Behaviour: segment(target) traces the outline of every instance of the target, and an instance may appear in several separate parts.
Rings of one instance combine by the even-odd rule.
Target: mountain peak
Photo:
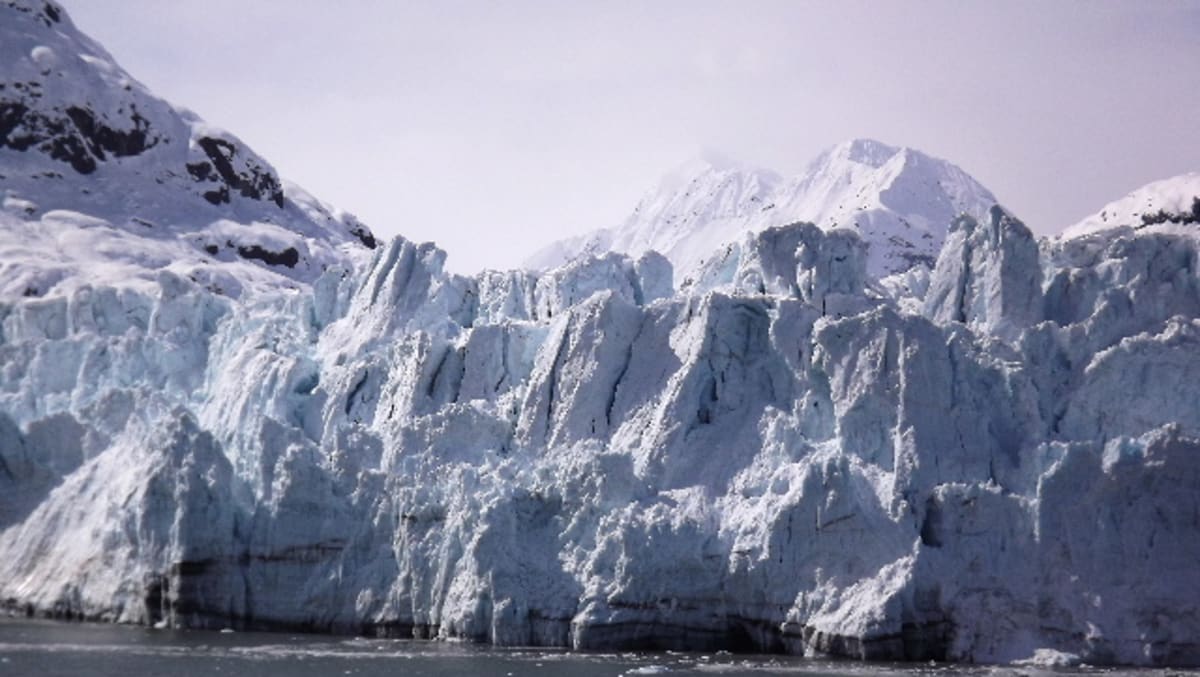
[[[652,192],[660,194],[684,189],[689,183],[710,176],[723,176],[731,174],[757,174],[774,175],[772,171],[751,166],[721,151],[710,149],[703,149],[694,156],[665,173],[659,181],[657,189]]]
[[[836,145],[820,157],[824,158],[844,160],[877,168],[881,167],[897,154],[907,149],[896,147],[868,138],[858,138],[849,140]]]
[[[878,278],[921,264],[932,267],[950,222],[963,211],[982,218],[997,199],[985,188],[954,164],[904,147],[893,146],[862,137],[836,144],[814,159],[803,173],[785,180],[770,170],[748,168],[720,154],[705,153],[669,173],[656,190],[646,195],[623,225],[594,236],[583,236],[576,241],[590,243],[586,249],[565,241],[545,248],[526,263],[534,268],[554,267],[579,254],[610,250],[637,255],[652,248],[669,257],[681,279],[724,244],[738,238],[742,233],[805,220],[828,230],[841,227],[856,230],[869,245],[868,271]]]
[[[745,169],[746,165],[739,160],[728,154],[720,150],[709,148],[704,148],[692,159],[691,163],[698,165],[702,165],[718,171],[727,170],[736,170]]]

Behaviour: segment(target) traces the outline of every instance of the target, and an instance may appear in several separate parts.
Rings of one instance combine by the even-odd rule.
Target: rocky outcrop
[[[294,186],[285,186],[271,164],[233,136],[156,97],[116,64],[103,48],[77,30],[65,12],[52,3],[13,0],[0,6],[0,216],[12,216],[56,241],[55,224],[45,222],[49,213],[71,211],[102,222],[124,241],[99,247],[127,252],[125,257],[177,262],[204,252],[221,263],[250,260],[284,278],[277,286],[311,281],[343,255],[334,250],[345,242],[372,248],[377,244],[369,229],[349,214],[337,213]],[[0,247],[29,248],[31,238],[0,235]],[[211,263],[198,277],[222,276],[224,266]],[[252,228],[228,228],[230,221]]]

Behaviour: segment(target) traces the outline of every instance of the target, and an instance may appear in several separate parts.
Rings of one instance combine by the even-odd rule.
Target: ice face
[[[74,178],[5,196],[0,227],[0,603],[15,611],[180,627],[292,628],[577,647],[735,648],[884,658],[1161,664],[1199,663],[1200,513],[1200,289],[1196,233],[1177,228],[1120,228],[1041,243],[999,207],[951,220],[935,265],[879,280],[863,231],[800,223],[756,229],[703,255],[703,265],[677,274],[667,256],[599,251],[547,272],[493,271],[469,277],[448,274],[440,249],[400,239],[368,246],[357,222],[284,185],[284,206],[230,189],[228,203],[210,204],[189,184],[163,193],[162,209],[201,216],[160,233],[128,219],[144,212],[64,195],[81,184]],[[33,76],[73,63],[83,44],[99,79],[125,75],[71,27],[57,5],[21,1],[0,8],[38,43],[0,41],[0,50]],[[864,142],[840,147],[822,162],[890,171],[927,162],[912,153]],[[69,165],[50,153],[0,148],[5,175]],[[190,140],[200,123],[146,103],[148,129],[175,123]],[[141,166],[142,156],[90,152],[98,175]],[[123,174],[130,195],[158,191],[135,174]],[[266,260],[296,246],[294,268]],[[253,155],[235,143],[230,166]],[[756,194],[748,182],[728,195]]]
[[[464,279],[443,272],[440,252],[400,240],[298,292],[231,299],[169,272],[156,277],[152,290],[101,286],[65,296],[5,301],[0,389],[3,501],[0,596],[39,612],[182,626],[300,627],[588,647],[746,645],[768,650],[831,652],[861,657],[1015,660],[1050,650],[1094,660],[1136,663],[1188,662],[1196,623],[1188,611],[1200,540],[1195,520],[1200,425],[1190,393],[1200,348],[1195,277],[1151,262],[1196,254],[1194,239],[1128,234],[1097,250],[1041,249],[1017,221],[999,213],[991,223],[959,222],[933,273],[922,316],[893,301],[865,274],[858,238],[800,225],[750,236],[739,245],[727,283],[663,296],[663,265],[609,254],[542,275],[490,273]]]
[[[981,328],[987,333],[1006,339],[1015,339],[1025,329],[1041,321],[1043,312],[1041,294],[1042,276],[1037,243],[1028,229],[997,206],[991,209],[986,221],[981,222],[968,215],[962,215],[953,222],[930,279],[925,301],[925,313],[938,322],[960,322]]]

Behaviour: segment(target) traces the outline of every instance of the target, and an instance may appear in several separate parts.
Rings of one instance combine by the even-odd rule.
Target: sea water
[[[647,652],[590,653],[536,648],[512,649],[457,642],[353,638],[281,633],[242,633],[152,629],[137,627],[0,618],[0,677],[114,676],[127,677],[145,675],[180,677],[247,675],[266,677],[346,676],[511,677],[525,676],[612,677],[643,675],[757,675],[859,676],[885,674],[895,677],[1024,674],[1047,671],[1026,669],[918,664],[881,664],[807,659],[798,657],[737,655],[725,653]],[[1115,674],[1113,670],[1080,668],[1055,672],[1082,674]]]

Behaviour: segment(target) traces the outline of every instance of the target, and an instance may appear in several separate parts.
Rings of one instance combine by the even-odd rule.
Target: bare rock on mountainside
[[[226,277],[253,278],[253,284],[288,284],[315,279],[327,267],[344,259],[338,247],[375,247],[374,235],[351,215],[337,213],[294,186],[286,186],[270,164],[229,133],[206,124],[194,114],[159,99],[117,65],[103,48],[77,30],[63,9],[52,2],[12,0],[3,5],[5,20],[0,29],[0,151],[5,159],[0,167],[1,215],[7,224],[0,242],[7,263],[16,260],[20,251],[43,249],[41,259],[63,258],[59,242],[68,237],[78,246],[81,264],[93,250],[121,251],[130,268],[71,266],[68,255],[58,277],[123,276],[138,268],[171,266],[185,276],[214,280],[213,286],[231,290],[242,287]],[[4,288],[43,294],[48,281],[21,274],[7,265],[18,280],[0,273]],[[69,234],[85,225],[93,230],[84,237]],[[253,266],[225,265],[249,260]]]

